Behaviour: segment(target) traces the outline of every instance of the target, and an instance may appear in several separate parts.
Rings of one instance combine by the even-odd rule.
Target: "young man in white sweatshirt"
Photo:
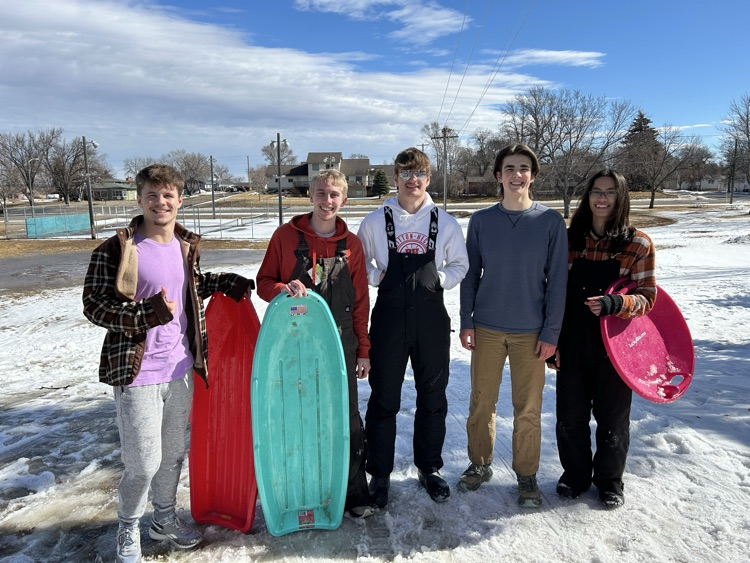
[[[371,475],[370,492],[372,505],[381,509],[388,503],[389,478],[394,466],[396,424],[407,361],[411,360],[417,394],[413,444],[415,463],[420,481],[435,502],[442,502],[450,496],[450,487],[440,475],[447,409],[446,389],[449,375],[450,319],[443,302],[443,291],[458,286],[468,269],[468,258],[462,230],[453,216],[436,207],[427,191],[430,181],[430,162],[426,154],[413,147],[400,152],[395,159],[395,179],[398,189],[397,197],[386,199],[383,206],[365,217],[357,232],[364,249],[369,284],[378,288],[378,294],[371,316],[371,365],[370,380],[371,392],[366,415],[366,433],[369,451],[367,470]]]

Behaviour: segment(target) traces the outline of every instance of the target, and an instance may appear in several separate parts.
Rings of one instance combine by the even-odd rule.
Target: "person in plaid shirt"
[[[615,170],[604,169],[590,178],[568,229],[568,256],[569,272],[564,321],[556,355],[548,360],[548,366],[557,370],[557,421],[556,428],[559,456],[564,471],[557,484],[557,493],[566,498],[576,498],[595,484],[604,507],[615,508],[624,505],[623,476],[629,445],[629,433],[632,392],[615,370],[605,351],[600,329],[600,316],[613,315],[626,319],[648,314],[656,300],[655,255],[653,243],[646,234],[630,225],[628,188],[625,178]],[[636,289],[626,295],[605,295],[606,288],[622,276],[638,284]],[[592,413],[596,421],[596,452],[592,457],[590,421]]]
[[[200,237],[175,222],[182,202],[183,179],[174,168],[156,163],[141,170],[136,177],[137,202],[144,212],[93,251],[83,287],[83,313],[91,322],[107,330],[100,357],[99,380],[113,387],[124,471],[119,486],[118,513],[117,561],[131,563],[141,561],[139,522],[145,510],[150,488],[154,510],[149,535],[152,539],[163,540],[180,549],[192,548],[202,541],[201,534],[176,515],[176,492],[186,451],[186,432],[192,398],[194,370],[207,383],[207,340],[203,300],[220,291],[238,301],[255,287],[253,282],[238,275],[202,273],[199,266]]]

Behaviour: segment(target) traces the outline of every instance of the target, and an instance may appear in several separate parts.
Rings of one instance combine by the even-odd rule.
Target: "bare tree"
[[[229,170],[228,166],[223,164],[219,164],[214,161],[213,171],[214,177],[216,180],[224,182],[235,182],[235,177]]]
[[[460,146],[457,134],[455,130],[449,127],[440,127],[437,121],[423,125],[420,132],[425,143],[431,146],[435,154],[435,171],[438,176],[442,177],[442,173],[446,170],[450,171],[452,165],[457,156]],[[445,157],[447,152],[447,163]]]
[[[543,87],[533,87],[525,94],[517,96],[507,104],[504,112],[506,121],[502,129],[505,136],[515,142],[523,143],[531,147],[543,161],[549,150],[548,145],[553,137],[556,126],[557,117],[556,110],[557,103],[555,94],[550,90]]]
[[[60,194],[66,204],[70,203],[71,195],[76,194],[80,197],[81,191],[86,182],[82,140],[77,138],[71,142],[61,139],[53,145],[43,158],[44,165],[50,178],[50,183],[55,193]],[[94,150],[92,146],[92,154]]]
[[[678,188],[682,189],[684,183],[688,189],[692,190],[695,189],[700,190],[702,182],[711,172],[716,170],[717,166],[713,161],[715,155],[704,145],[700,143],[697,145],[689,145],[681,149],[678,155],[683,161],[683,166],[679,171],[677,175]]]
[[[23,184],[17,169],[10,161],[4,153],[0,153],[0,200],[2,203],[3,215],[5,215],[8,202],[9,199],[13,200],[19,192],[19,188]]]
[[[722,166],[726,180],[726,191],[729,197],[730,204],[733,203],[735,182],[738,170],[742,169],[741,159],[742,155],[739,148],[740,146],[739,140],[725,135],[722,139],[720,146],[720,153],[722,157]]]
[[[70,141],[60,137],[53,142],[41,159],[47,174],[51,189],[62,197],[67,205],[74,196],[80,197],[86,185],[86,176],[83,141],[81,137],[77,137]],[[88,154],[88,172],[93,184],[100,182],[105,178],[111,177],[112,173],[102,155],[98,154],[96,146],[91,145],[87,148]]]
[[[53,128],[46,131],[0,134],[0,150],[7,164],[16,170],[17,176],[22,180],[26,197],[32,203],[35,181],[40,172],[43,173],[42,160],[49,150],[51,145],[62,136],[62,128]]]
[[[249,170],[249,180],[251,185],[254,190],[260,192],[266,188],[267,186],[266,166],[262,165],[257,166]]]
[[[686,167],[686,163],[692,159],[696,149],[701,146],[700,139],[694,136],[683,136],[679,128],[670,125],[666,125],[656,131],[655,137],[651,138],[651,133],[641,138],[638,142],[625,144],[617,156],[620,164],[630,169],[636,169],[644,184],[651,193],[649,208],[653,208],[657,191],[662,189],[666,181],[677,176],[678,172]]]
[[[737,100],[733,100],[730,105],[729,113],[722,128],[723,130],[726,148],[723,152],[727,156],[732,155],[732,170],[742,172],[747,180],[750,181],[750,94],[745,93]]]
[[[277,154],[280,153],[280,165],[292,165],[297,164],[297,159],[288,143],[284,141],[280,142],[280,147],[277,149],[275,140],[273,143],[261,147],[261,151],[269,166],[277,166]]]
[[[479,128],[475,131],[471,138],[474,148],[473,156],[472,160],[477,176],[482,177],[493,168],[496,153],[508,142],[496,135],[491,130]]]
[[[127,176],[134,179],[140,171],[150,165],[158,162],[155,158],[149,157],[132,157],[124,160],[123,163],[123,168]]]
[[[211,179],[211,162],[209,156],[198,153],[189,153],[182,149],[177,149],[169,152],[161,157],[161,161],[172,166],[179,171],[185,182],[185,187],[188,194],[197,192],[203,186],[205,181]]]
[[[506,121],[502,131],[509,138],[528,145],[536,152],[544,166],[535,185],[540,188],[546,184],[551,184],[553,189],[562,196],[564,203],[564,216],[569,217],[571,200],[595,169],[605,165],[607,154],[623,139],[625,127],[637,110],[629,101],[610,101],[604,96],[596,97],[569,90],[554,92],[542,87],[532,87],[527,94],[517,96],[507,106],[505,112]]]

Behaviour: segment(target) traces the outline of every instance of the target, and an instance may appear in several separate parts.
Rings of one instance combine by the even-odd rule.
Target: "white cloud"
[[[589,51],[557,50],[529,49],[524,49],[511,52],[504,58],[504,65],[512,67],[521,67],[537,65],[548,65],[582,67],[588,67],[595,68],[603,65],[604,53]]]
[[[448,78],[447,70],[430,65],[398,73],[363,71],[354,64],[380,55],[361,51],[317,54],[286,48],[271,48],[248,44],[243,31],[186,20],[175,13],[140,3],[84,0],[27,0],[17,5],[0,4],[0,58],[3,62],[0,91],[5,110],[0,115],[0,131],[23,131],[62,126],[67,137],[83,135],[98,141],[117,172],[123,159],[135,156],[158,156],[177,148],[211,154],[240,174],[249,155],[252,164],[263,162],[260,149],[281,130],[300,159],[313,149],[365,153],[378,162],[419,141],[420,126],[436,119]],[[469,133],[478,127],[494,128],[498,122],[497,106],[538,80],[519,74],[498,75],[468,126]],[[469,116],[483,92],[492,68],[475,65],[467,73],[449,125],[459,128]],[[395,18],[399,21],[425,21],[425,14],[412,17],[402,10]],[[363,10],[383,2],[354,2]]]
[[[298,9],[338,14],[359,20],[388,19],[398,28],[387,35],[394,40],[415,45],[426,45],[442,37],[460,32],[465,14],[451,8],[444,7],[432,1],[394,0],[296,0],[295,5]],[[464,22],[468,24],[473,20],[468,16]]]

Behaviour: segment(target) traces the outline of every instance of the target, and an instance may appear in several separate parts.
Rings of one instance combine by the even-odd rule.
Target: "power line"
[[[494,70],[474,108],[458,132],[459,134],[464,131],[483,99],[496,77],[500,68],[505,61],[509,53],[525,24],[537,0],[532,0],[528,10],[516,32],[507,48],[502,50],[496,61]]]
[[[473,46],[468,59],[460,82],[453,101],[451,108],[445,121],[445,125],[447,125],[460,93],[464,81],[473,57],[477,44],[482,33],[489,9],[490,4],[490,0],[487,0],[485,11]]]
[[[459,47],[465,24],[467,18],[468,10],[470,4],[470,0],[467,0],[466,9],[465,7],[464,16],[462,22],[461,30],[460,30],[453,59],[449,73],[444,94],[438,114],[437,122],[439,123],[440,117],[447,94],[451,80],[454,66],[457,58],[458,54]]]

